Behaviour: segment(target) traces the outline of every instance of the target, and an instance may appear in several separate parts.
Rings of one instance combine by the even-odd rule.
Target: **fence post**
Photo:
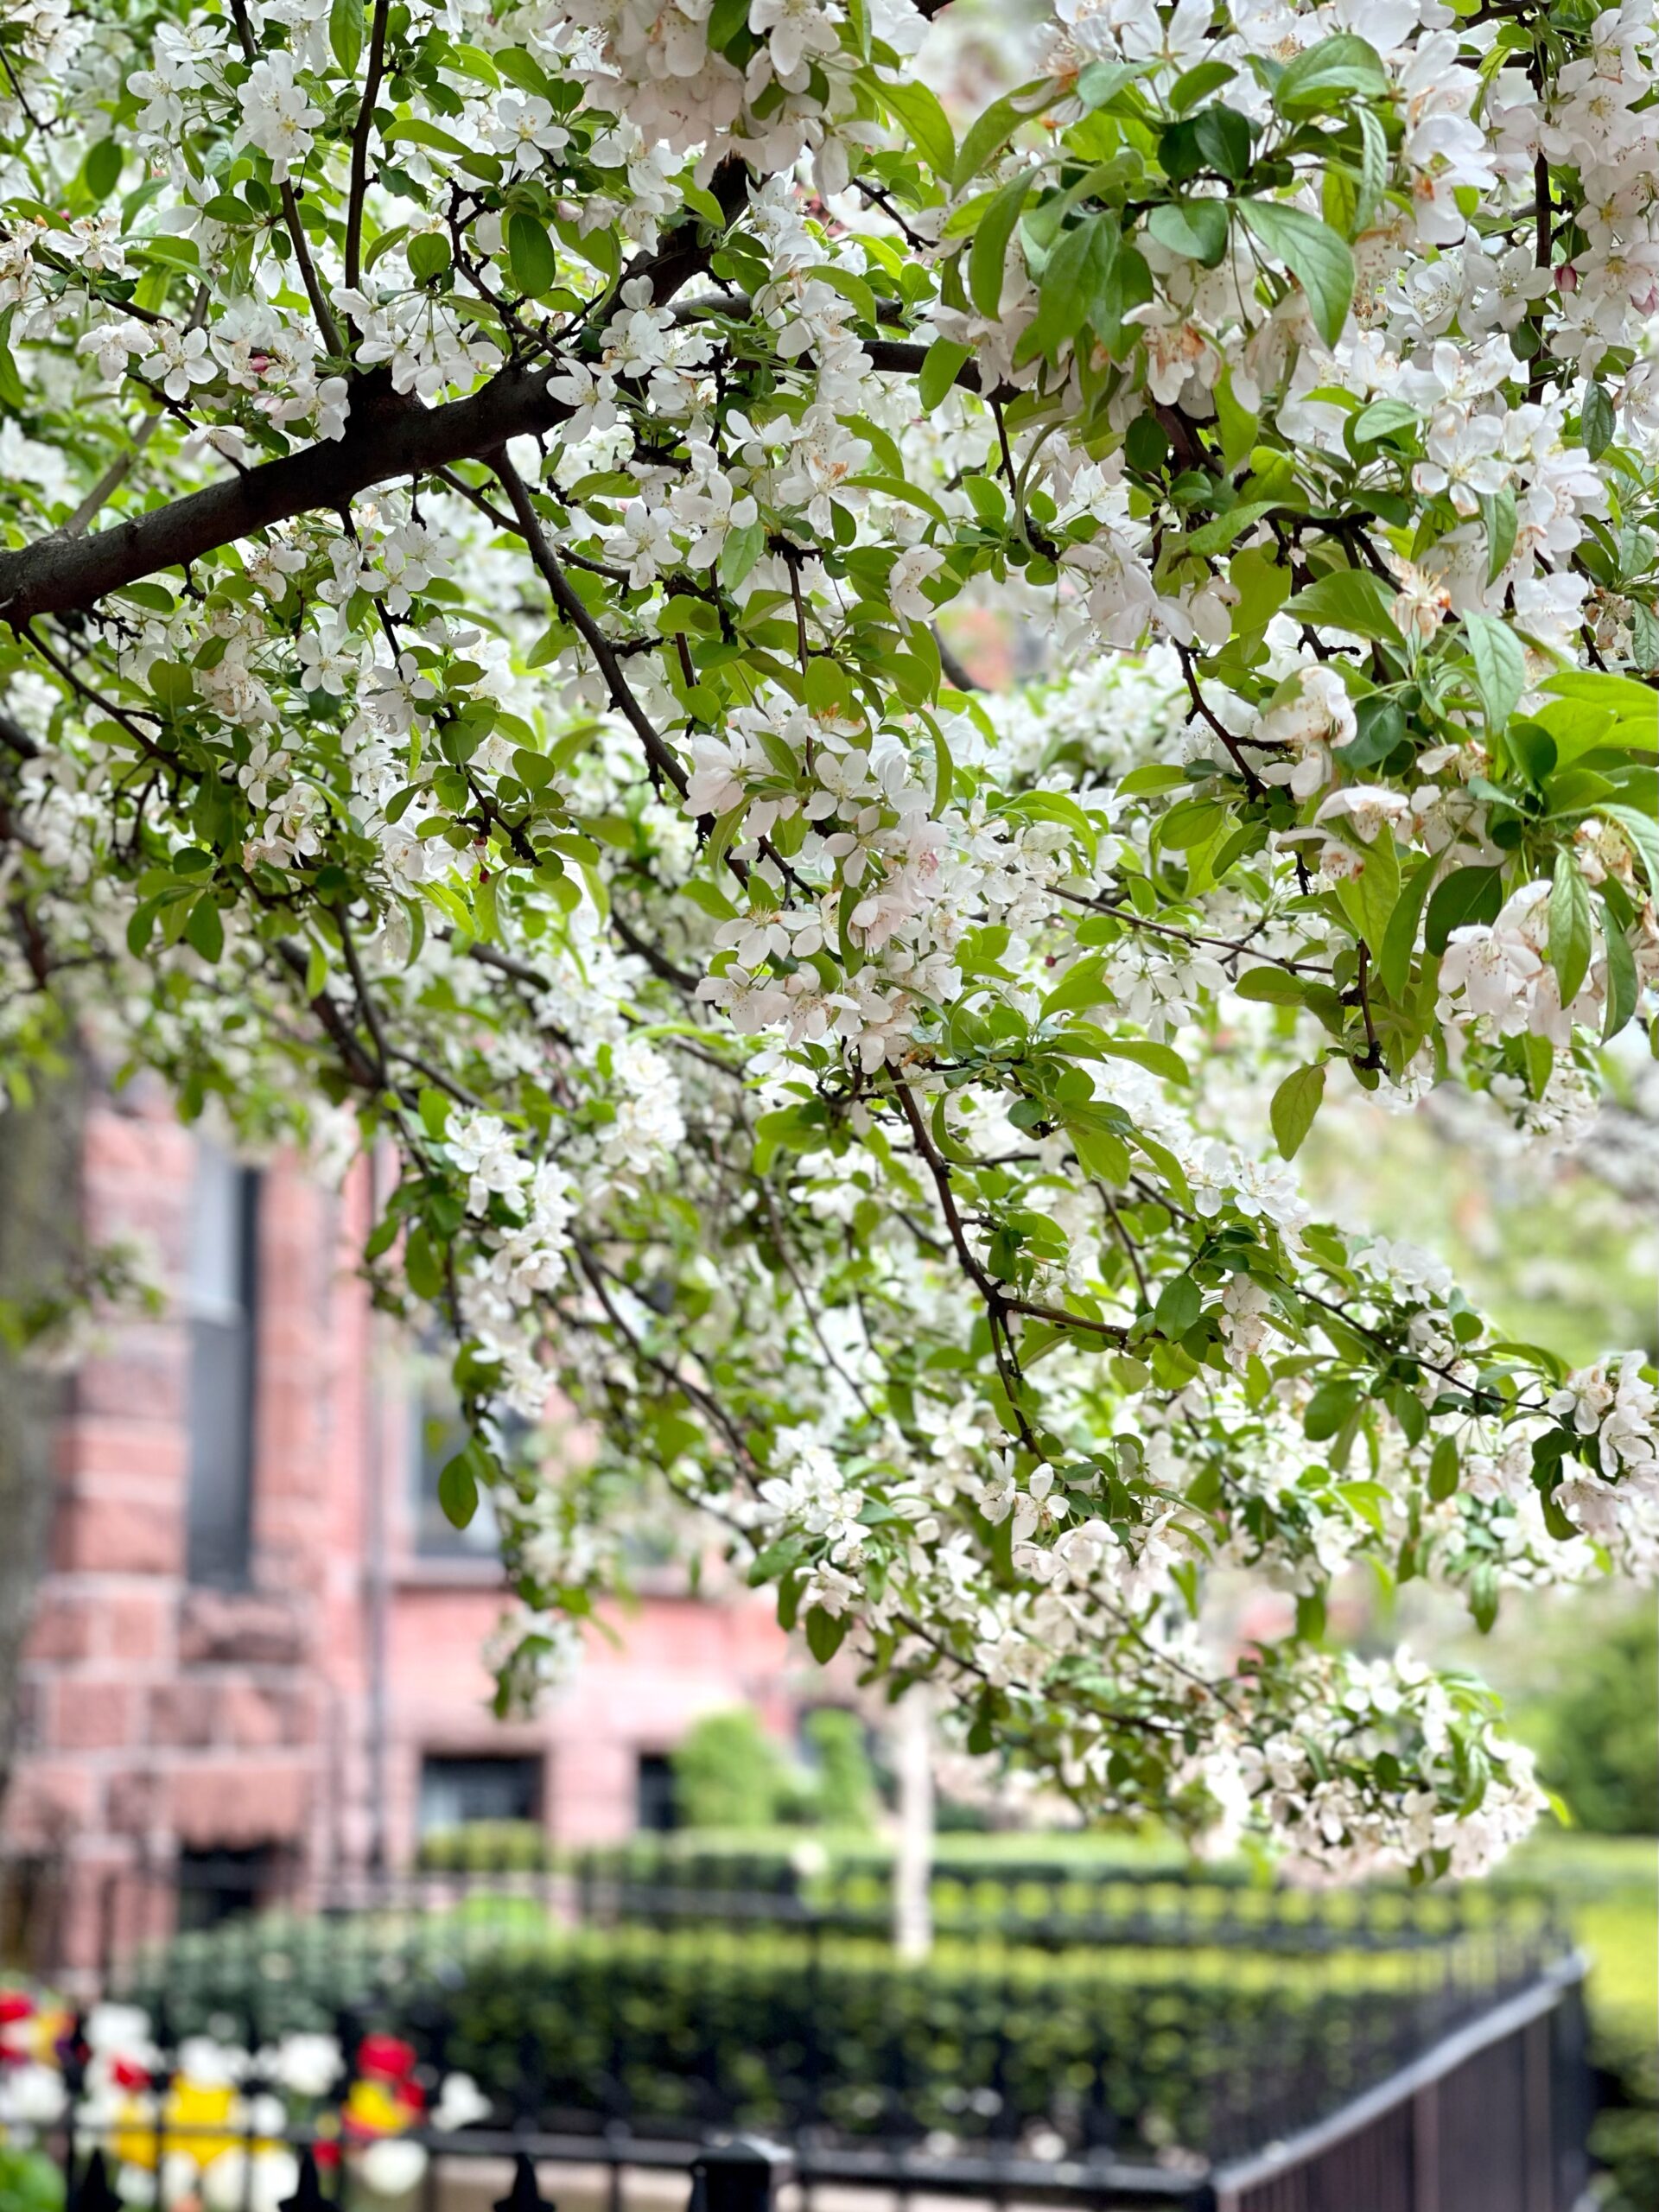
[[[726,2145],[701,2152],[690,2166],[691,2188],[686,2212],[770,2212],[774,2182],[786,2164],[788,2154],[780,2147],[756,2137],[740,2137]]]
[[[294,2195],[282,2201],[277,2212],[331,2212],[331,2209],[322,2192],[319,2172],[313,2152],[308,2147],[301,2154],[297,2183]]]
[[[1413,2164],[1413,2212],[1442,2212],[1440,2185],[1440,2082],[1429,2082],[1415,2092],[1412,2101],[1411,2141]]]

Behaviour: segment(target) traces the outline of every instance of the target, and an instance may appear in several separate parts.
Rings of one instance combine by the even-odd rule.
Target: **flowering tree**
[[[1037,78],[956,127],[913,68],[934,7],[893,0],[230,0],[229,7],[5,0],[0,397],[6,409],[1,810],[11,1065],[82,1024],[255,1134],[394,1147],[398,1171],[366,1253],[383,1300],[444,1318],[475,1433],[442,1483],[459,1522],[490,1491],[524,1605],[499,1653],[505,1698],[547,1672],[619,1564],[630,1500],[690,1500],[823,1659],[846,1642],[895,1687],[926,1675],[969,1746],[1028,1761],[1094,1811],[1154,1812],[1211,1837],[1252,1827],[1325,1870],[1477,1868],[1529,1826],[1541,1797],[1479,1685],[1328,1648],[1323,1593],[1349,1562],[1454,1586],[1485,1622],[1503,1589],[1650,1561],[1659,1532],[1655,1377],[1633,1352],[1571,1376],[1548,1349],[1503,1341],[1423,1256],[1312,1222],[1287,1163],[1334,1084],[1413,1097],[1457,1083],[1546,1141],[1590,1125],[1603,1050],[1627,1036],[1657,971],[1655,619],[1658,120],[1652,8],[1421,0],[1062,0]],[[1040,685],[979,694],[948,641],[960,607],[1000,608],[1048,653]],[[505,1451],[503,1409],[536,1417],[556,1382],[599,1440],[592,1465],[548,1483]],[[1281,1639],[1224,1657],[1210,1627],[1218,1568],[1294,1594]]]

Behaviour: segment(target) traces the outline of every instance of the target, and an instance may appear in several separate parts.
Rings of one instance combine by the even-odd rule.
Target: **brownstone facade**
[[[84,1187],[92,1235],[133,1238],[171,1295],[163,1317],[109,1326],[79,1373],[58,1444],[52,1550],[22,1674],[22,1751],[3,1817],[6,1849],[65,1869],[82,1923],[73,1948],[86,1956],[109,1869],[232,1853],[319,1868],[407,1860],[423,1826],[480,1812],[538,1818],[562,1840],[607,1840],[647,1816],[661,1758],[700,1713],[746,1701],[788,1723],[785,1645],[764,1603],[739,1592],[719,1603],[659,1592],[614,1623],[622,1647],[595,1633],[579,1679],[533,1721],[500,1725],[489,1713],[481,1648],[504,1603],[499,1567],[434,1526],[415,1361],[373,1314],[354,1270],[369,1211],[365,1173],[334,1193],[283,1160],[264,1166],[246,1210],[241,1307],[214,1288],[213,1210],[235,1169],[157,1103],[99,1104],[88,1116]]]

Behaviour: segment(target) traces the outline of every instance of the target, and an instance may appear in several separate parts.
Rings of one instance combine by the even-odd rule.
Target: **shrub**
[[[863,1723],[856,1713],[843,1708],[823,1707],[807,1715],[802,1728],[813,1759],[812,1781],[804,1795],[805,1811],[820,1824],[831,1829],[864,1831],[872,1827],[878,1801],[874,1769],[868,1751]]]
[[[1560,1688],[1524,1711],[1522,1730],[1540,1747],[1541,1777],[1564,1797],[1580,1827],[1598,1834],[1659,1834],[1659,1611],[1649,1601],[1579,1637],[1559,1654]]]
[[[678,1817],[688,1827],[744,1830],[772,1827],[779,1819],[789,1793],[790,1779],[783,1751],[749,1707],[709,1714],[694,1725],[671,1756]]]

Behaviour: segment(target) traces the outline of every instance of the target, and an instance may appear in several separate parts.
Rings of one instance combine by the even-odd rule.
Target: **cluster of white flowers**
[[[0,297],[29,430],[0,435],[3,595],[21,614],[0,747],[0,971],[9,1051],[73,1018],[194,1098],[231,1094],[253,1131],[336,1143],[344,1097],[404,1163],[371,1250],[385,1290],[453,1324],[461,1395],[484,1423],[467,1458],[527,1598],[494,1655],[515,1694],[567,1666],[580,1637],[547,1611],[621,1573],[605,1485],[699,1500],[822,1650],[848,1637],[877,1669],[936,1679],[965,1738],[1014,1740],[1094,1803],[1223,1834],[1241,1818],[1324,1870],[1482,1860],[1535,1806],[1484,1705],[1413,1674],[1329,1660],[1306,1629],[1351,1566],[1438,1580],[1485,1615],[1501,1589],[1659,1560],[1655,1383],[1633,1354],[1575,1378],[1497,1341],[1440,1270],[1315,1222],[1289,1163],[1326,1094],[1354,1079],[1397,1107],[1456,1083],[1557,1144],[1592,1128],[1601,1049],[1652,1008],[1659,967],[1650,784],[1659,422],[1651,10],[1556,23],[1440,6],[1062,0],[1040,80],[974,128],[910,79],[920,12],[817,0],[571,0],[554,9],[423,4],[366,27],[396,99],[367,110],[320,12],[264,10],[250,53],[234,25],[22,16]],[[537,1491],[482,1402],[540,1418],[556,1386],[596,1428],[595,1467]],[[1214,1564],[1297,1601],[1299,1629],[1241,1666],[1209,1605]],[[42,114],[61,191],[24,186]],[[104,137],[118,67],[133,119]]]

